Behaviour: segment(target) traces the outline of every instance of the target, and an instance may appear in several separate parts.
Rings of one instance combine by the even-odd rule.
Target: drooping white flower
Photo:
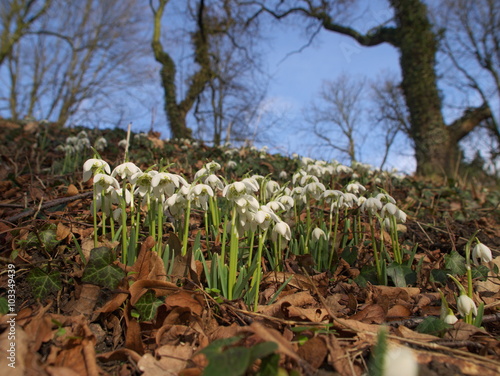
[[[111,172],[109,164],[103,160],[93,158],[86,161],[83,166],[83,180],[84,182],[89,180],[94,174],[99,173],[105,172],[109,174]]]
[[[120,189],[119,183],[118,182],[114,177],[104,174],[96,174],[94,177],[94,181],[93,181],[95,189],[97,194],[104,192],[105,194],[110,193],[113,188],[116,189]]]
[[[237,165],[238,164],[234,161],[230,160],[231,161],[228,161],[226,165],[227,169],[235,169]]]
[[[276,241],[277,237],[277,235],[280,235],[289,241],[291,238],[291,231],[289,226],[286,222],[282,221],[279,221],[273,228],[272,233],[272,237],[273,241]]]
[[[111,174],[112,178],[113,177],[119,176],[122,180],[123,179],[130,177],[138,172],[141,172],[140,168],[133,163],[131,162],[126,162],[119,165],[115,168]]]
[[[377,211],[382,209],[382,203],[378,198],[374,197],[369,197],[371,198],[367,198],[365,202],[361,205],[361,211],[364,212],[366,211],[371,214],[374,215]]]
[[[227,198],[229,200],[233,200],[247,193],[247,186],[242,182],[237,181],[237,182],[232,183],[225,186],[222,192],[222,196]]]
[[[319,241],[320,238],[327,239],[327,237],[325,233],[321,228],[317,227],[312,231],[311,239],[314,241]]]
[[[461,315],[464,317],[472,312],[476,317],[477,315],[477,308],[473,300],[468,296],[463,293],[461,293],[457,300],[457,308]]]
[[[446,324],[453,325],[459,320],[457,318],[454,314],[452,310],[448,308],[448,311],[446,315],[443,320]]]
[[[140,171],[133,174],[130,178],[131,183],[137,186],[137,190],[133,193],[138,194],[143,198],[147,193],[151,193],[152,189],[152,181],[153,177],[159,173],[157,171],[151,170],[152,171],[144,172]],[[161,197],[156,197],[159,198]]]
[[[382,202],[396,204],[396,202],[394,198],[393,197],[386,193],[380,193],[375,196],[375,198],[376,198]]]
[[[203,184],[198,184],[191,187],[188,194],[188,199],[192,201],[198,207],[204,210],[208,210],[208,203],[209,197],[213,197],[214,193],[212,189],[209,185]]]
[[[278,201],[270,201],[265,205],[269,208],[274,211],[285,211],[285,205],[282,203]]]
[[[174,193],[165,201],[165,208],[168,209],[171,214],[175,216],[183,212],[186,204],[186,199],[184,195],[180,194]]]
[[[295,203],[293,198],[291,196],[287,195],[285,195],[278,197],[276,200],[282,204],[284,205],[284,209],[287,211],[294,207]]]
[[[389,202],[384,205],[381,211],[381,216],[384,217],[389,216],[387,215],[395,216],[398,210],[399,210],[395,204]]]
[[[478,258],[481,262],[485,263],[489,263],[492,259],[492,253],[489,247],[488,247],[482,243],[477,243],[475,247],[473,248],[472,255],[473,261],[477,266],[479,263]]]
[[[405,346],[392,346],[387,349],[384,358],[384,369],[382,373],[383,376],[417,376],[419,372],[418,369],[418,363],[414,354],[412,350]]]
[[[205,178],[204,183],[208,185],[213,189],[223,190],[224,188],[224,184],[218,176],[214,174],[210,174]]]
[[[280,189],[280,187],[279,183],[273,180],[269,180],[265,185],[264,191],[265,193],[264,197],[266,200],[270,198],[274,195],[274,193]]]
[[[161,194],[165,194],[169,196],[173,195],[176,189],[182,184],[187,185],[185,179],[178,175],[164,172],[162,172],[157,174],[152,178],[151,183],[155,196],[159,197]]]
[[[366,189],[363,185],[358,182],[354,181],[355,182],[349,183],[346,187],[346,191],[354,194],[358,194],[361,192],[367,191],[366,190]]]
[[[107,146],[107,140],[103,137],[101,137],[97,139],[94,144],[94,148],[98,151],[103,151]]]
[[[326,190],[325,186],[321,183],[317,182],[314,182],[307,184],[304,188],[306,194],[313,198],[317,200],[321,197],[322,193]]]

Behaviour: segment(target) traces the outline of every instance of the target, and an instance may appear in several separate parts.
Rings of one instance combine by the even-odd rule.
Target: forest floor
[[[373,253],[369,234],[353,246],[354,233],[344,229],[343,242],[335,243],[335,268],[319,270],[310,254],[292,246],[302,244],[294,235],[282,254],[281,267],[273,269],[265,257],[257,307],[252,307],[242,298],[228,300],[209,287],[203,263],[192,255],[196,245],[207,261],[221,249],[221,239],[206,240],[203,212],[193,209],[189,229],[187,257],[178,253],[183,245],[168,222],[162,239],[174,252],[168,275],[165,262],[152,251],[156,241],[146,229],[138,235],[138,254],[134,262],[124,266],[117,257],[102,267],[103,278],[120,276],[112,289],[87,276],[95,245],[92,210],[92,181],[82,182],[82,164],[93,152],[68,158],[56,148],[81,130],[56,128],[34,122],[20,125],[0,120],[0,370],[10,369],[8,375],[245,375],[355,375],[382,374],[373,364],[381,328],[386,328],[388,347],[396,349],[395,363],[403,346],[411,349],[421,375],[500,375],[500,280],[497,275],[500,264],[500,186],[480,176],[462,176],[453,181],[426,181],[410,177],[385,181],[365,180],[368,191],[382,185],[407,215],[406,222],[398,225],[405,267],[387,263],[387,284],[376,283],[373,277]],[[200,144],[165,142],[153,134],[132,144],[129,159],[144,170],[155,164],[169,165],[169,172],[181,175],[191,182],[196,171],[212,160],[222,164],[219,173],[229,182],[240,179],[247,173],[265,175],[285,185],[283,170],[290,180],[301,161],[246,148],[232,154]],[[466,286],[465,247],[472,238],[471,248],[479,241],[490,248],[494,259],[486,265],[473,266],[473,301],[484,308],[482,323],[467,324],[457,309],[458,288],[449,273]],[[127,136],[124,130],[87,130],[93,141],[102,134],[109,144],[100,156],[114,168],[124,160],[123,150],[116,145]],[[447,326],[440,317],[443,295],[459,321]],[[148,320],[138,305],[139,298],[153,290],[152,303],[145,306],[151,310]],[[102,235],[98,241],[99,247],[119,253],[120,244]],[[375,238],[391,250],[390,236],[376,229]],[[328,210],[316,207],[314,220],[328,223]],[[330,189],[343,189],[353,176],[340,176]],[[341,216],[338,228],[346,229],[348,219]],[[298,213],[300,220],[306,221],[305,213]],[[228,160],[237,162],[230,170]]]

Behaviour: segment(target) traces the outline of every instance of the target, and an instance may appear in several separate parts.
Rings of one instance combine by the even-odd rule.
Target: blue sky
[[[311,136],[303,119],[303,111],[318,94],[324,80],[333,80],[341,74],[346,74],[355,80],[366,79],[367,83],[385,73],[390,73],[399,78],[400,74],[397,49],[387,44],[371,47],[363,47],[351,38],[323,30],[317,35],[312,44],[298,53],[294,53],[307,43],[308,39],[300,29],[288,27],[278,29],[272,44],[273,47],[270,54],[266,56],[268,67],[273,76],[268,92],[269,100],[279,107],[287,109],[287,115],[291,123],[284,127],[284,131],[280,132],[280,152],[295,152],[306,156],[327,158],[333,156],[319,153],[316,145],[318,140]],[[392,149],[391,156],[385,168],[395,167],[409,173],[414,170],[415,165],[411,150],[408,152],[408,145],[399,139],[398,144]],[[381,162],[383,151],[370,135],[363,145],[361,153],[361,161],[376,166]],[[374,127],[366,118],[362,128],[369,133]],[[369,101],[369,85],[367,85],[365,101]]]

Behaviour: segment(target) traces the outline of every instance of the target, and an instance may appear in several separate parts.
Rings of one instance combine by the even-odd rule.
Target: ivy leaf
[[[420,333],[423,333],[437,336],[441,336],[445,333],[447,329],[451,328],[451,325],[447,324],[439,318],[432,316],[428,316],[417,326],[416,331]]]
[[[451,270],[451,274],[456,275],[464,275],[466,272],[465,262],[465,258],[459,254],[456,250],[453,250],[449,255],[445,255],[445,266],[446,268]]]
[[[137,311],[139,312],[141,321],[151,321],[156,315],[157,310],[163,303],[160,299],[156,298],[155,293],[151,290],[150,290],[140,297],[134,306]]]
[[[112,250],[106,247],[99,247],[91,250],[90,257],[81,281],[94,284],[111,289],[116,288],[119,282],[123,279],[125,275],[124,271],[112,263],[116,260],[116,258]]]
[[[60,274],[58,271],[53,270],[49,273],[42,269],[38,268],[33,268],[27,276],[27,280],[31,287],[32,287],[35,298],[41,299],[53,292],[60,290],[62,286]]]

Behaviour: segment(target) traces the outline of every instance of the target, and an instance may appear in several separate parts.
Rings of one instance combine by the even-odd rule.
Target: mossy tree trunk
[[[203,23],[203,18],[205,5],[204,0],[200,0],[198,4],[198,21],[197,28],[192,35],[192,40],[194,51],[195,61],[198,65],[198,70],[192,75],[188,81],[188,87],[185,96],[181,100],[177,100],[176,70],[176,65],[169,53],[165,51],[160,41],[161,29],[161,21],[164,10],[169,0],[160,0],[157,8],[152,8],[154,16],[154,29],[152,41],[152,47],[156,61],[161,64],[160,76],[164,92],[164,108],[169,124],[172,137],[177,138],[192,138],[192,130],[187,126],[186,117],[196,101],[198,96],[202,93],[210,77],[211,72],[208,52],[209,48],[207,36],[205,34]]]

